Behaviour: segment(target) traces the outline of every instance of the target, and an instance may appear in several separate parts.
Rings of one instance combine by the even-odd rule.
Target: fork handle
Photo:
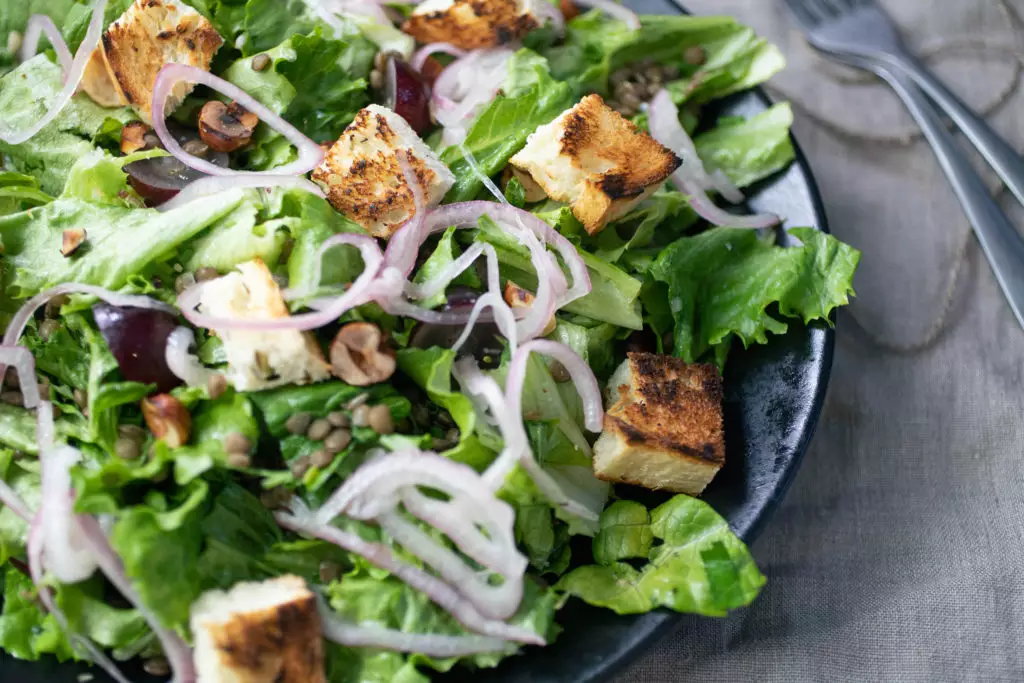
[[[1024,161],[1019,154],[982,119],[978,116],[956,95],[936,77],[915,57],[907,53],[886,55],[885,61],[910,76],[952,120],[974,145],[1020,202],[1024,205]]]
[[[901,98],[925,134],[967,215],[1008,302],[1021,325],[1024,326],[1024,240],[994,199],[942,121],[932,103],[918,87],[905,75],[880,62],[864,62],[864,66],[870,69],[890,84]]]

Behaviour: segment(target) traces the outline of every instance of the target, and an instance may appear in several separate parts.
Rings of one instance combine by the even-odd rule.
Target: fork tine
[[[816,27],[823,18],[818,11],[814,11],[813,4],[809,8],[809,4],[807,0],[783,0],[794,18],[805,30],[809,31]]]

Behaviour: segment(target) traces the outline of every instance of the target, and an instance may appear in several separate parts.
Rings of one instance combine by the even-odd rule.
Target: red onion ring
[[[358,468],[325,503],[316,518],[326,524],[341,512],[359,520],[375,520],[408,552],[419,558],[436,571],[442,579],[465,595],[480,613],[490,618],[505,619],[515,613],[522,599],[523,579],[528,560],[516,549],[514,530],[515,516],[511,506],[495,497],[481,482],[479,475],[471,468],[433,453],[414,450],[405,450],[377,457]],[[488,577],[467,564],[461,557],[397,513],[399,503],[405,503],[406,511],[445,533],[464,554],[504,578],[499,586],[492,585]],[[419,485],[441,491],[449,497],[448,501],[430,500],[418,492]]]
[[[416,634],[370,625],[357,625],[342,619],[331,609],[323,605],[319,609],[324,638],[347,647],[381,649],[400,652],[417,653],[436,658],[461,657],[490,652],[502,652],[508,649],[507,641],[495,637],[471,635],[459,636],[428,634]]]
[[[123,563],[111,546],[107,537],[97,520],[93,517],[81,515],[77,517],[83,540],[87,543],[97,564],[106,577],[145,619],[156,636],[171,667],[173,683],[196,683],[197,677],[193,662],[191,649],[177,634],[163,626],[159,619],[149,610],[133,587],[124,570]]]
[[[101,668],[117,683],[131,683],[97,645],[83,635],[72,631],[66,616],[55,603],[51,592],[44,582],[42,519],[45,507],[41,507],[31,523],[27,546],[27,552],[30,577],[37,588],[38,596],[46,611],[53,615],[61,629],[66,635],[74,648],[80,653],[85,652],[85,657]]]
[[[268,191],[274,187],[303,190],[323,198],[325,194],[321,188],[311,181],[299,176],[265,175],[254,177],[238,174],[214,176],[199,179],[189,184],[170,200],[156,207],[161,212],[173,211],[201,198],[236,189],[264,188]]]
[[[81,452],[70,446],[44,447],[40,443],[41,479],[42,498],[45,502],[46,513],[41,520],[46,563],[52,574],[62,583],[73,584],[86,580],[96,572],[97,565],[89,548],[82,545],[82,538],[75,528],[74,497],[70,472],[72,466],[81,460]],[[45,410],[41,405],[40,414]]]
[[[555,359],[566,368],[583,401],[584,413],[584,425],[589,431],[597,433],[602,430],[604,415],[602,399],[598,382],[588,364],[567,345],[549,340],[533,340],[523,345],[511,361],[506,382],[506,393],[509,409],[514,415],[522,415],[522,392],[526,375],[526,363],[531,353],[539,353]]]
[[[430,56],[438,52],[447,54],[456,58],[461,58],[467,55],[467,51],[446,42],[437,42],[428,44],[416,51],[410,61],[410,66],[418,72],[422,72],[423,67]]]
[[[44,34],[56,52],[60,64],[62,68],[63,76],[65,83],[72,69],[73,59],[69,48],[57,26],[49,16],[41,14],[35,14],[29,19],[23,39],[22,47],[19,53],[19,61],[24,62],[30,59],[37,54],[41,36]]]
[[[447,66],[435,80],[431,102],[431,111],[436,121],[444,127],[443,144],[448,145],[458,144],[465,139],[469,125],[478,108],[494,99],[506,77],[508,60],[514,52],[507,48],[491,48],[471,51]]]
[[[31,409],[38,406],[41,399],[35,371],[34,358],[29,350],[22,346],[11,346],[0,344],[0,368],[12,367],[16,372],[20,383],[24,407]],[[3,370],[0,374],[0,391],[2,391],[7,370]]]
[[[505,302],[500,293],[492,291],[484,294],[477,299],[471,310],[465,328],[452,346],[452,350],[456,352],[468,341],[474,326],[483,312],[485,308],[490,308],[494,317],[494,321],[502,335],[506,338],[509,344],[510,351],[514,352],[517,346],[518,334],[515,317],[509,305]]]
[[[746,216],[737,216],[717,207],[705,192],[709,189],[716,189],[729,201],[742,201],[743,195],[720,173],[708,175],[693,142],[679,121],[677,108],[666,89],[662,89],[651,101],[648,108],[649,129],[653,138],[680,156],[683,162],[671,177],[672,183],[683,193],[689,195],[692,208],[704,219],[717,226],[757,229],[770,227],[780,223],[780,217],[770,214],[757,214]]]
[[[391,573],[426,596],[451,614],[454,619],[472,632],[505,640],[536,645],[546,645],[544,638],[529,630],[484,617],[475,607],[452,587],[440,579],[395,557],[387,546],[367,541],[356,535],[307,517],[300,517],[293,514],[278,512],[275,517],[281,526],[294,532],[306,534],[324,540],[363,557],[372,564]]]
[[[324,150],[289,123],[237,86],[206,71],[186,65],[170,63],[161,69],[154,83],[152,105],[152,124],[166,150],[183,163],[193,169],[215,176],[239,175],[262,176],[302,175],[317,167],[325,158]],[[299,157],[296,161],[266,172],[238,171],[221,167],[187,153],[170,133],[166,124],[166,103],[173,86],[181,81],[202,84],[235,101],[258,116],[260,120],[284,136],[298,149]]]
[[[557,35],[561,38],[565,33],[565,18],[559,7],[544,0],[540,2],[536,3],[535,10],[542,20],[546,19],[550,21]]]
[[[637,14],[627,8],[611,0],[572,0],[578,5],[599,9],[610,16],[624,22],[631,30],[637,30],[641,28],[641,23]]]
[[[0,140],[12,145],[22,144],[33,137],[57,117],[74,95],[83,77],[85,69],[93,51],[99,43],[107,0],[97,0],[93,8],[92,17],[85,36],[77,51],[69,69],[65,74],[65,81],[62,89],[50,105],[49,110],[37,122],[20,132],[12,131],[0,125]]]
[[[202,365],[196,356],[190,354],[190,349],[195,343],[194,333],[189,328],[181,326],[174,330],[168,338],[165,350],[165,359],[169,369],[177,377],[191,387],[206,386],[211,378],[218,373]]]

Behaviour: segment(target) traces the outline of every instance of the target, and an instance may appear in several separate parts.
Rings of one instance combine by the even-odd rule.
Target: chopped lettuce
[[[786,167],[793,161],[795,154],[789,132],[793,122],[793,114],[789,103],[780,103],[746,121],[733,122],[728,125],[721,125],[696,137],[695,144],[699,155],[709,173],[721,169],[733,183],[740,187],[746,187]]]
[[[653,277],[667,285],[668,304],[674,319],[674,354],[689,362],[699,360],[710,348],[725,344],[735,337],[746,345],[768,342],[767,333],[783,334],[789,326],[767,311],[772,304],[777,304],[780,315],[804,320],[827,319],[834,308],[846,304],[852,291],[852,277],[861,256],[858,251],[828,235],[810,228],[794,228],[788,232],[803,242],[803,246],[783,247],[775,245],[773,233],[761,238],[755,231],[716,227],[696,236],[683,238],[664,250],[650,269]]]
[[[65,181],[73,165],[81,158],[89,155],[96,150],[95,139],[112,125],[119,131],[122,124],[136,118],[130,109],[108,109],[98,106],[83,93],[74,97],[55,119],[30,140],[19,145],[11,145],[0,140],[0,153],[9,169],[34,176],[43,192],[52,195],[60,194],[64,190]],[[44,55],[37,55],[0,79],[0,120],[3,126],[15,131],[27,128],[45,114],[51,100],[61,89],[61,69]]]
[[[562,578],[556,587],[591,604],[610,609],[619,614],[643,613],[659,607],[711,616],[725,616],[729,610],[748,605],[758,594],[765,581],[747,549],[718,514],[706,503],[686,495],[678,495],[651,511],[649,525],[635,503],[624,506],[615,503],[602,514],[600,531],[594,542],[595,557],[601,564],[578,567]],[[639,570],[620,560],[645,556],[650,561]],[[649,546],[649,553],[641,554]]]

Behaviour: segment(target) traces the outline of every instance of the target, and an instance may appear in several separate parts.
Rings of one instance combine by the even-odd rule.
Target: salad
[[[663,608],[718,617],[753,601],[765,581],[742,542],[699,496],[725,462],[721,372],[733,347],[760,344],[794,324],[823,320],[848,300],[859,253],[812,228],[788,228],[799,246],[777,245],[782,217],[744,212],[743,190],[792,163],[790,107],[781,103],[752,118],[716,117],[707,104],[765,81],[785,65],[778,50],[729,17],[638,16],[609,0],[424,0],[420,5],[350,0],[0,0],[0,595],[0,649],[15,658],[87,659],[121,682],[121,662],[140,658],[150,674],[185,682],[427,681],[455,667],[487,668],[558,638],[557,610],[572,598],[628,615]],[[665,492],[654,507],[644,488]]]

